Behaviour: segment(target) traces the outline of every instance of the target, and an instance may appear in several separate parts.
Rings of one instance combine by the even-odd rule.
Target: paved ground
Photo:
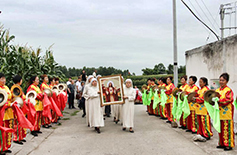
[[[64,154],[69,155],[146,155],[150,154],[157,155],[155,154],[170,155],[186,155],[195,154],[199,155],[212,154],[214,155],[219,154],[237,154],[237,149],[227,152],[216,148],[218,137],[216,131],[213,138],[207,142],[203,143],[199,142],[193,142],[192,139],[193,135],[191,133],[187,133],[181,129],[172,129],[169,124],[155,116],[148,116],[146,113],[146,107],[141,105],[135,105],[135,127],[134,129],[135,133],[131,133],[127,131],[121,131],[122,128],[120,124],[115,124],[112,120],[112,118],[106,118],[105,123],[105,127],[101,129],[101,134],[97,134],[94,129],[86,127],[85,118],[81,118],[82,112],[77,109],[69,110],[71,109],[66,109],[64,115],[64,120],[59,120],[62,124],[61,126],[55,125],[50,129],[42,129],[43,133],[35,138],[30,135],[27,136],[27,142],[22,146],[15,144],[14,143],[11,149],[13,154],[22,155],[30,154],[31,155],[60,155]]]

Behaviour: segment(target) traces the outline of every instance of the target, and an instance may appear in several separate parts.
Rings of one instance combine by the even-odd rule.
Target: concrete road
[[[157,117],[147,115],[145,106],[141,105],[135,105],[135,123],[134,134],[127,131],[123,131],[120,123],[116,124],[113,122],[112,117],[105,119],[105,127],[101,129],[101,134],[96,133],[93,128],[87,127],[85,118],[81,118],[82,112],[75,113],[78,109],[74,110],[66,109],[64,115],[64,119],[70,118],[67,120],[61,120],[62,126],[54,125],[53,129],[43,129],[43,134],[42,134],[35,138],[30,135],[27,136],[27,142],[22,146],[14,144],[12,149],[13,153],[19,155],[23,154],[38,155],[116,155],[147,155],[151,154],[156,155],[187,155],[224,154],[237,154],[237,149],[227,152],[216,148],[218,141],[218,136],[216,132],[214,132],[214,137],[210,140],[206,142],[193,142],[192,139],[193,135],[190,133],[186,133],[184,130],[176,128],[176,129],[171,128],[169,124]],[[72,116],[73,113],[77,115]]]

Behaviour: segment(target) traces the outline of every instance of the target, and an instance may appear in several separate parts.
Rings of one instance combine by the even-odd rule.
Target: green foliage
[[[149,68],[142,69],[143,73],[143,75],[150,75],[165,74],[173,74],[173,65],[171,64],[168,65],[167,70],[163,63],[159,63],[158,65],[155,65],[153,69]],[[178,71],[178,73],[183,74],[187,73],[186,72],[186,66],[179,66]]]
[[[143,85],[147,83],[147,79],[150,78],[154,78],[156,79],[156,83],[157,85],[157,80],[162,77],[174,76],[171,74],[162,74],[164,75],[159,74],[157,75],[149,75],[133,76],[128,76],[124,79],[126,79],[130,78],[133,82],[133,86],[137,86],[140,90],[142,86]],[[178,87],[181,85],[180,78],[182,76],[186,74],[180,74],[179,73],[178,78],[179,76]]]
[[[86,67],[84,65],[84,67],[80,69],[75,68],[75,67],[66,69],[68,68],[65,66],[59,66],[59,69],[64,73],[66,77],[76,77],[81,75],[83,70],[85,70],[87,75],[92,75],[95,70],[97,70],[97,75],[107,76],[108,75],[112,75],[121,74],[122,76],[126,76],[130,75],[130,74],[129,70],[123,70],[123,71],[119,69],[115,69],[114,67],[106,67],[100,66],[99,68],[91,67],[92,68]],[[134,72],[133,75],[135,75]]]
[[[0,26],[0,72],[4,73],[6,77],[6,84],[10,87],[11,87],[13,83],[12,79],[15,75],[19,74],[18,75],[22,76],[23,82],[22,86],[23,90],[26,90],[27,84],[31,76],[35,75],[39,76],[43,74],[47,74],[50,77],[58,77],[63,78],[65,77],[63,73],[59,68],[58,64],[54,61],[53,53],[50,48],[47,50],[46,51],[44,56],[40,56],[41,51],[40,47],[35,50],[29,47],[25,46],[20,46],[12,45],[11,42],[15,37],[16,36],[10,36],[8,30],[4,30],[3,26]]]

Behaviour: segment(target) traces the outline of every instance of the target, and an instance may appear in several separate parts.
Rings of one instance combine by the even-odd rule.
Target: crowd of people
[[[66,86],[63,90],[53,91],[52,88],[59,85],[59,78],[50,78],[46,75],[41,75],[41,84],[39,88],[40,78],[37,76],[32,76],[29,81],[26,96],[21,87],[22,81],[22,77],[16,74],[13,78],[14,85],[13,85],[10,90],[6,84],[7,82],[4,74],[0,72],[0,92],[1,96],[0,107],[0,136],[1,140],[0,147],[1,147],[0,154],[12,153],[10,149],[12,141],[17,144],[21,145],[26,142],[25,138],[27,134],[27,128],[33,136],[37,136],[42,133],[41,131],[41,127],[48,129],[48,128],[52,127],[51,123],[58,123],[58,120],[63,116],[62,112],[66,106],[67,98]]]
[[[108,119],[112,115],[113,120],[117,125],[120,120],[124,131],[128,128],[130,133],[134,133],[133,126],[134,128],[134,103],[136,95],[136,91],[133,87],[132,80],[128,78],[123,85],[124,93],[123,99],[125,100],[125,104],[114,104],[108,105],[101,107],[100,94],[105,92],[100,92],[98,84],[98,78],[102,76],[96,74],[96,70],[92,75],[86,76],[83,70],[83,75],[79,76],[77,81],[75,85],[75,90],[69,90],[73,84],[71,77],[67,83],[69,98],[68,97],[69,104],[69,108],[75,108],[72,100],[70,100],[70,95],[72,91],[76,91],[76,95],[72,94],[78,101],[78,107],[84,111],[82,117],[86,117],[86,125],[89,127],[94,128],[97,133],[101,133],[101,127],[104,127],[104,121],[108,116]],[[105,100],[111,100],[111,96],[110,98],[109,95],[105,95]],[[108,85],[112,85],[109,82]]]
[[[143,93],[142,97],[143,101],[143,104],[147,106],[147,113],[150,115],[154,115],[164,120],[168,123],[171,123],[171,127],[178,127],[181,129],[186,130],[186,132],[190,132],[195,135],[193,138],[194,141],[198,141],[205,142],[210,139],[213,135],[212,128],[212,118],[213,120],[213,127],[218,130],[219,136],[219,142],[217,147],[225,150],[226,151],[232,150],[235,145],[234,120],[233,121],[234,113],[234,96],[233,92],[231,88],[227,86],[229,79],[229,74],[225,73],[220,75],[219,80],[220,88],[216,89],[213,94],[212,92],[213,97],[209,102],[204,100],[204,94],[209,90],[208,85],[208,79],[205,77],[201,77],[199,80],[199,87],[195,84],[197,81],[197,76],[190,76],[188,80],[186,76],[182,76],[180,80],[182,84],[179,88],[175,88],[174,84],[172,83],[173,77],[171,76],[167,77],[163,77],[157,80],[153,78],[147,80],[147,85],[143,85]],[[215,103],[215,107],[208,103],[213,102]],[[188,101],[186,98],[190,97]],[[196,95],[192,96],[191,93]]]

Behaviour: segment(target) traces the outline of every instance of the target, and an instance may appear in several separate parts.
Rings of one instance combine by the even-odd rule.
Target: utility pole
[[[224,21],[225,11],[224,6],[225,5],[221,4],[220,9],[220,14],[221,26],[220,31],[221,29],[221,39],[225,38],[224,37]]]
[[[174,74],[174,84],[177,88],[178,86],[178,68],[177,53],[177,26],[176,11],[176,0],[173,0],[173,48],[174,64],[173,70]]]

